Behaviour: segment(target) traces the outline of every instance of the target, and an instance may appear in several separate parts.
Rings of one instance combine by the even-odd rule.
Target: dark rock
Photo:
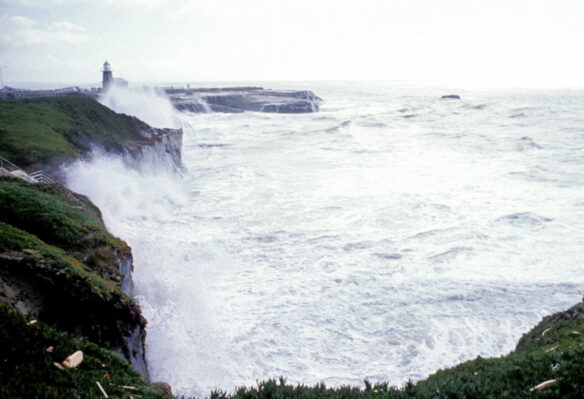
[[[168,383],[164,382],[153,382],[155,383],[151,383],[151,385],[154,389],[156,391],[161,393],[166,397],[173,397],[173,396],[170,385]]]
[[[260,87],[237,87],[233,88],[189,89],[167,89],[166,91],[175,108],[181,111],[200,112],[220,112],[235,113],[247,111],[278,113],[305,113],[318,112],[322,100],[311,91],[282,91],[266,90]]]
[[[458,99],[462,98],[458,95],[454,94],[450,94],[448,95],[444,95],[440,98],[443,99]]]

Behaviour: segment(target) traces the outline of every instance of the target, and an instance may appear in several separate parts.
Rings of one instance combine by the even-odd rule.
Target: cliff
[[[111,352],[85,339],[78,339],[47,324],[23,315],[0,303],[0,335],[3,345],[0,355],[2,362],[0,369],[0,397],[8,399],[17,398],[27,399],[44,398],[104,398],[97,384],[98,382],[110,398],[146,398],[150,399],[166,397],[144,381],[129,365],[126,361]],[[70,369],[62,366],[62,361],[73,353],[80,350],[84,353],[83,361],[78,367]]]
[[[0,368],[0,397],[94,397],[95,381],[87,385],[84,377],[77,381],[67,372],[54,368],[44,369],[49,355],[39,358],[38,353],[30,358],[22,357],[31,352],[30,343],[32,339],[14,326],[24,323],[21,316],[38,321],[33,334],[60,336],[53,344],[60,357],[64,354],[62,342],[67,342],[66,347],[89,348],[90,353],[121,370],[127,385],[136,385],[153,397],[159,397],[146,382],[149,378],[144,347],[146,322],[138,305],[134,302],[132,277],[133,261],[130,246],[106,230],[99,209],[85,197],[75,193],[58,184],[35,184],[11,177],[0,177],[0,335],[2,342],[10,342],[10,349],[0,350],[5,357]],[[155,129],[135,118],[115,113],[91,98],[80,96],[67,96],[20,100],[0,101],[0,154],[28,169],[44,168],[58,174],[61,165],[76,159],[90,157],[95,148],[121,155],[128,162],[162,162],[174,169],[181,168],[182,131],[178,129]],[[42,378],[45,385],[59,394],[26,394],[35,390],[38,381],[31,376],[44,373],[55,378]],[[93,363],[83,365],[94,374]],[[123,358],[134,367],[123,366]],[[24,355],[17,356],[15,347]],[[117,353],[120,357],[112,356],[109,351]]]
[[[0,155],[28,170],[44,169],[57,174],[60,166],[73,160],[90,156],[93,150],[98,148],[108,152],[129,155],[134,158],[147,158],[155,154],[169,154],[176,168],[181,168],[180,147],[182,140],[182,131],[178,129],[161,129],[153,128],[134,117],[116,113],[90,97],[78,95],[46,97],[30,99],[0,101]]]
[[[33,184],[15,178],[1,177],[0,182],[0,302],[14,310],[53,325],[61,330],[89,338],[92,342],[117,352],[127,359],[144,377],[149,378],[144,353],[145,326],[147,321],[141,316],[140,308],[131,297],[131,274],[124,274],[121,270],[131,271],[132,258],[131,251],[127,244],[107,232],[98,209],[86,198],[59,185]]]
[[[178,111],[201,112],[218,112],[235,113],[249,111],[276,113],[305,113],[318,112],[322,99],[309,90],[271,90],[258,87],[234,87],[230,88],[210,88],[188,89],[167,89],[166,92],[174,106]]]

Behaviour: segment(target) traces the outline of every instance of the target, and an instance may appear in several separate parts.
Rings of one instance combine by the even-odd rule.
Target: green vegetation
[[[0,221],[21,229],[39,238],[48,244],[55,246],[67,251],[79,261],[87,265],[100,276],[119,285],[123,279],[118,266],[120,261],[131,256],[129,247],[121,240],[108,233],[102,221],[100,210],[84,196],[74,193],[59,185],[33,184],[14,178],[0,177]]]
[[[128,358],[136,358],[133,354],[136,345],[141,345],[140,339],[129,341],[129,336],[142,336],[146,323],[133,299],[121,291],[123,276],[119,269],[120,262],[131,262],[131,249],[121,240],[110,235],[104,227],[99,210],[86,198],[57,185],[33,184],[15,178],[3,177],[0,181],[0,303],[12,310],[38,319],[62,331],[85,337],[104,348],[121,352]]]
[[[40,168],[51,164],[57,165],[66,160],[79,157],[88,154],[91,149],[91,143],[101,146],[108,150],[120,151],[125,140],[141,140],[140,131],[148,129],[147,125],[132,117],[115,113],[92,98],[80,95],[76,96],[45,97],[32,99],[0,101],[0,155],[25,168]]]
[[[124,295],[116,285],[109,281],[105,280],[87,266],[65,252],[61,249],[48,245],[33,235],[4,223],[0,221],[0,251],[6,267],[11,262],[18,263],[18,274],[26,273],[30,275],[30,279],[50,279],[54,287],[66,287],[70,290],[74,290],[71,294],[80,295],[86,300],[90,299],[95,296],[96,301],[111,300],[114,296],[125,302],[131,302],[130,298]]]
[[[103,397],[96,383],[98,381],[111,398],[156,398],[163,398],[161,394],[156,392],[120,357],[84,339],[77,339],[41,322],[29,325],[29,319],[0,304],[0,336],[3,344],[0,353],[0,397],[8,399],[15,398],[94,398]],[[52,363],[61,363],[66,357],[79,350],[84,352],[84,360],[77,368],[67,369],[59,369]]]
[[[211,399],[270,399],[279,398],[318,399],[322,398],[339,399],[430,399],[447,398],[452,399],[491,398],[495,399],[536,398],[567,398],[579,399],[584,397],[584,303],[580,303],[566,311],[557,313],[547,317],[533,329],[522,337],[515,351],[503,357],[486,359],[480,357],[446,370],[442,370],[415,384],[410,382],[400,388],[392,387],[385,383],[372,384],[365,380],[365,389],[350,387],[328,388],[323,384],[310,387],[302,385],[294,386],[286,383],[285,379],[261,382],[255,387],[244,387],[237,389],[233,395],[219,390],[212,393]],[[543,390],[532,389],[543,381],[557,380]]]
[[[93,271],[89,267],[61,249],[47,244],[29,233],[4,223],[0,222],[0,278],[3,288],[0,294],[0,302],[14,309],[51,324],[62,330],[87,337],[92,341],[107,348],[130,353],[125,339],[135,331],[143,330],[145,323],[136,304],[113,282],[105,279]]]
[[[132,260],[131,251],[126,243],[108,233],[103,223],[99,209],[84,196],[74,193],[59,185],[33,184],[11,177],[0,177],[0,343],[0,398],[100,397],[95,381],[100,381],[111,397],[157,397],[126,361],[109,350],[121,353],[146,374],[142,347],[146,322],[139,307],[122,289],[131,287],[119,267],[130,268]],[[79,96],[69,96],[7,101],[0,101],[0,155],[29,169],[58,167],[63,161],[88,155],[94,143],[109,151],[120,151],[127,142],[144,140],[140,133],[151,128],[133,117],[116,114],[91,98]],[[77,349],[86,352],[86,359],[77,370],[60,370],[52,365],[52,361],[61,361]],[[31,326],[25,325],[23,317],[33,317],[40,322]],[[138,391],[125,390],[121,385],[138,386]],[[54,346],[54,352],[46,352],[45,346]]]
[[[126,338],[144,331],[145,321],[133,300],[121,291],[123,276],[119,270],[120,262],[132,261],[130,249],[124,242],[108,233],[104,226],[99,209],[86,198],[58,185],[32,184],[13,178],[0,178],[0,368],[0,398],[102,398],[96,380],[113,398],[161,398],[123,359],[107,349],[121,351],[127,358],[131,357]],[[569,309],[547,317],[520,340],[515,351],[506,356],[488,359],[479,358],[436,373],[424,380],[399,387],[365,382],[365,388],[289,385],[284,379],[259,382],[257,386],[239,388],[232,394],[216,390],[210,395],[214,399],[297,399],[336,398],[343,399],[444,398],[584,398],[584,302]],[[0,101],[0,154],[23,167],[43,167],[87,154],[93,142],[109,150],[119,150],[125,140],[141,140],[140,131],[149,128],[134,118],[116,114],[89,97],[69,96],[26,100]],[[55,365],[77,350],[84,351],[84,361],[78,368],[60,370]],[[548,379],[556,381],[542,391],[531,389]],[[31,317],[40,320],[34,324],[27,323]]]

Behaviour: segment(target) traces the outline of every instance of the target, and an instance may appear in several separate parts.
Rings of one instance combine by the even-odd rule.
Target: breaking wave
[[[518,338],[547,314],[575,303],[582,296],[581,257],[584,205],[581,194],[584,185],[583,142],[576,119],[558,119],[558,115],[577,114],[577,107],[548,115],[550,122],[542,128],[542,119],[521,118],[524,126],[510,132],[504,121],[523,104],[540,104],[542,95],[491,98],[484,93],[467,93],[461,97],[480,105],[481,113],[458,103],[443,104],[425,94],[391,90],[355,93],[322,85],[314,89],[327,100],[318,114],[291,117],[274,114],[175,114],[167,100],[149,91],[150,103],[134,105],[145,94],[108,92],[102,101],[120,112],[133,113],[158,126],[184,127],[183,160],[187,169],[180,176],[163,168],[139,169],[103,153],[71,166],[67,173],[69,187],[90,197],[101,208],[108,228],[131,245],[135,259],[134,281],[137,298],[148,320],[147,353],[152,378],[169,382],[177,394],[207,396],[214,387],[226,390],[283,374],[291,383],[361,384],[364,378],[398,385],[475,356],[498,356],[513,350]],[[547,93],[548,108],[556,111],[566,103]],[[529,173],[534,164],[548,171],[545,179]],[[404,108],[421,116],[407,119],[392,110]],[[512,151],[517,143],[528,148],[540,142],[539,151]],[[370,115],[371,124],[358,115]],[[560,184],[569,176],[571,185]]]

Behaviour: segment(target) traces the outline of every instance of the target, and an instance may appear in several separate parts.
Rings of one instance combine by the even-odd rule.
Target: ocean
[[[183,171],[175,172],[163,165],[129,165],[117,157],[96,153],[91,161],[79,162],[67,168],[68,187],[87,195],[101,208],[108,229],[131,244],[135,261],[135,294],[148,321],[147,354],[152,380],[169,382],[175,394],[205,397],[214,389],[229,390],[281,375],[293,384],[362,385],[364,379],[400,385],[477,356],[500,356],[512,351],[519,339],[546,315],[566,308],[581,300],[584,286],[584,90],[455,90],[461,100],[441,100],[451,89],[378,82],[271,82],[263,87],[312,90],[324,100],[319,113],[291,115],[247,112],[239,114],[210,113],[192,114],[174,112],[163,97],[149,92],[119,100],[112,108],[137,116],[158,127],[183,127]]]

